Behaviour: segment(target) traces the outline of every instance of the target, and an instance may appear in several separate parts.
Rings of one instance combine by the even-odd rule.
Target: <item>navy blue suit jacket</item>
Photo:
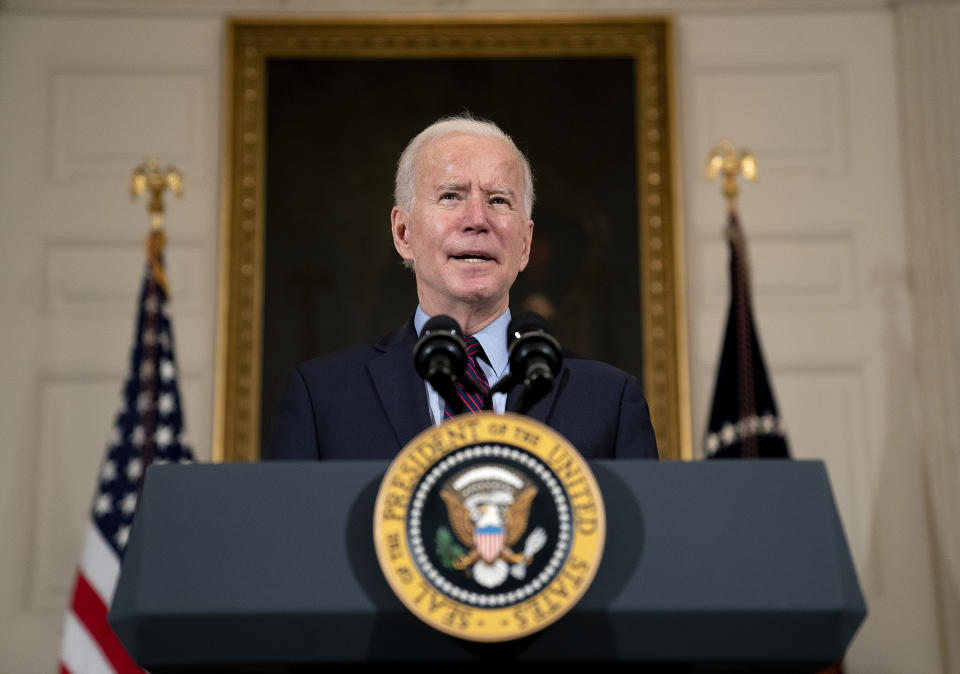
[[[424,383],[415,370],[411,353],[417,337],[412,320],[373,346],[353,347],[302,363],[287,374],[264,458],[304,460],[327,459],[392,459],[414,436],[432,425]],[[646,401],[636,378],[604,363],[567,356],[553,391],[529,410],[527,415],[549,425],[566,437],[586,458],[657,458],[657,447]],[[519,387],[507,397],[507,411],[517,410]]]

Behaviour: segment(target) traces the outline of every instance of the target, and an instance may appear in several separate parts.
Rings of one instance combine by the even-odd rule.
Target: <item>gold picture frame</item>
[[[677,224],[672,105],[671,26],[667,18],[457,18],[358,20],[232,20],[228,27],[227,51],[226,138],[223,161],[216,382],[213,454],[215,461],[259,460],[260,437],[260,387],[263,331],[266,125],[266,72],[269,59],[365,59],[424,59],[553,57],[568,58],[619,57],[633,60],[636,137],[640,288],[643,343],[643,382],[662,458],[690,459],[691,450],[681,234]]]

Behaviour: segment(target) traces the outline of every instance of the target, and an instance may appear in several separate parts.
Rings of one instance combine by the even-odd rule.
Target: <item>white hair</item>
[[[395,204],[409,210],[413,208],[415,197],[416,164],[420,151],[431,142],[440,138],[452,135],[468,135],[495,138],[504,142],[515,152],[522,166],[523,182],[523,205],[527,218],[531,215],[534,203],[533,177],[529,162],[510,137],[495,124],[487,120],[477,119],[468,113],[457,116],[443,118],[435,122],[416,135],[408,144],[400,156],[395,177]]]

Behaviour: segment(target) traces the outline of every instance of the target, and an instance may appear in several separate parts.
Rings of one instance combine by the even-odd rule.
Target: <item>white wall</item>
[[[759,159],[760,180],[742,187],[741,212],[750,247],[755,305],[760,334],[794,457],[825,459],[869,608],[869,617],[849,650],[849,670],[877,672],[939,671],[940,660],[930,548],[924,499],[923,451],[912,414],[912,400],[916,395],[902,191],[893,13],[885,10],[822,13],[686,15],[678,20],[688,282],[694,434],[705,428],[712,392],[712,380],[724,327],[728,289],[720,187],[702,179],[705,152],[724,135],[751,149]]]
[[[0,116],[3,138],[0,153],[0,298],[2,333],[0,408],[0,519],[6,544],[0,547],[0,672],[54,672],[64,609],[72,585],[97,473],[119,404],[132,339],[135,303],[144,262],[144,240],[148,223],[144,202],[130,203],[127,182],[132,168],[151,152],[159,152],[185,172],[186,197],[169,205],[169,278],[188,439],[202,459],[209,459],[213,386],[216,239],[222,22],[213,16],[178,19],[53,14],[0,14]]]
[[[676,19],[678,140],[686,250],[694,438],[704,429],[726,305],[723,205],[718,188],[702,179],[702,163],[710,147],[723,136],[756,152],[762,180],[743,189],[742,215],[750,243],[760,333],[796,456],[825,458],[871,612],[847,658],[850,672],[942,671],[919,436],[909,409],[916,390],[901,181],[894,12],[873,2],[817,3],[855,7],[851,11],[769,10],[770,2],[727,3],[752,10],[716,10],[723,3],[681,2]],[[0,522],[7,545],[0,548],[0,671],[52,671],[59,646],[59,633],[97,469],[116,409],[130,343],[146,222],[144,206],[127,202],[126,183],[131,168],[150,152],[160,152],[185,173],[187,194],[169,205],[169,270],[189,440],[201,459],[210,456],[222,71],[223,2],[171,3],[166,11],[138,2],[121,9],[109,0],[10,2],[0,14],[0,262],[0,371],[5,379],[0,392]],[[599,12],[650,8],[651,2],[567,2],[561,8]],[[366,3],[392,11],[419,9],[449,10],[444,2],[383,2]],[[289,6],[346,9],[333,2],[297,2]],[[476,11],[488,5],[463,1],[456,11]],[[543,12],[534,0],[510,5]]]

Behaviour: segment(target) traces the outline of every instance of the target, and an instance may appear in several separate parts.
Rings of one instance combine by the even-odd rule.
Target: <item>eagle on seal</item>
[[[440,495],[446,505],[449,521],[455,535],[469,551],[462,556],[452,560],[454,568],[468,571],[480,585],[490,588],[500,585],[510,572],[515,578],[523,579],[534,555],[542,548],[546,541],[546,533],[542,527],[536,528],[527,539],[522,553],[517,553],[512,549],[520,540],[527,529],[532,502],[538,491],[535,486],[529,485],[514,497],[507,490],[477,495],[469,499],[470,503],[465,503],[450,489],[441,490]]]

